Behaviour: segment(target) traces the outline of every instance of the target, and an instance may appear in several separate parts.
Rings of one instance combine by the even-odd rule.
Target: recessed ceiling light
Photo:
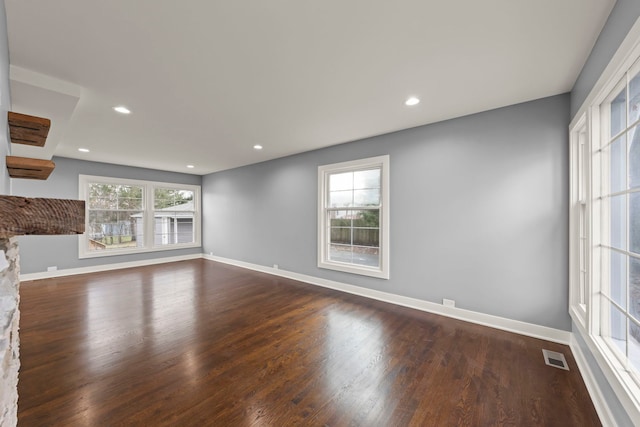
[[[410,97],[405,101],[405,105],[409,106],[413,106],[417,105],[420,101],[420,99],[416,97]]]
[[[186,166],[188,167],[187,168],[193,169],[195,166],[190,164]]]
[[[121,113],[122,114],[130,114],[131,112],[129,109],[123,106],[117,106],[112,108],[117,112]]]
[[[262,147],[264,146],[257,144],[252,147],[256,150],[261,150],[264,148]]]
[[[78,148],[78,151],[81,152],[86,153],[90,152],[90,150],[85,148]]]

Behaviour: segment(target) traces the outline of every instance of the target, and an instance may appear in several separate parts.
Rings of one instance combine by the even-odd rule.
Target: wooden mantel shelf
[[[80,234],[84,233],[85,223],[85,202],[80,200],[37,198],[30,198],[0,195],[0,237],[10,237],[18,235],[51,235]]]

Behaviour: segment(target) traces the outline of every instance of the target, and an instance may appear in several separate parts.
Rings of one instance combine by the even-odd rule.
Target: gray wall
[[[575,115],[631,28],[640,15],[640,0],[618,0],[611,13],[571,93],[571,117]],[[586,355],[586,359],[607,402],[614,415],[619,426],[633,425],[628,416],[614,394],[604,375],[589,350],[577,327],[572,327],[578,343]]]
[[[615,5],[610,14],[608,19],[597,40],[595,45],[574,86],[571,93],[571,117],[573,118],[590,92],[629,31],[640,15],[640,0],[617,0]]]
[[[123,166],[64,158],[54,157],[56,168],[47,181],[17,179],[13,179],[13,195],[29,197],[42,197],[72,199],[78,199],[78,176],[81,174],[184,184],[200,185],[202,180],[200,176]],[[139,254],[82,259],[78,259],[78,236],[20,236],[19,240],[21,261],[21,274],[47,271],[47,267],[56,266],[60,269],[66,269],[122,262],[136,261],[164,257],[200,253],[202,249],[198,248],[154,252]]]
[[[9,58],[7,29],[4,0],[0,0],[0,118],[0,194],[10,194],[10,179],[7,172],[5,156],[10,154],[10,147],[8,134],[7,117],[7,113],[10,109],[9,68]]]
[[[354,142],[206,176],[203,180],[203,249],[206,253],[267,266],[278,264],[282,269],[439,303],[445,298],[454,299],[458,307],[569,331],[568,302],[568,129],[569,95],[553,97]],[[383,280],[320,269],[316,267],[317,167],[320,165],[387,154],[391,162],[391,280]]]

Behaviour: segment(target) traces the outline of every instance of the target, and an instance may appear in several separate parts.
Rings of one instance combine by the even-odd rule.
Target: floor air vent
[[[569,370],[564,354],[544,349],[542,351],[546,365],[566,370]]]

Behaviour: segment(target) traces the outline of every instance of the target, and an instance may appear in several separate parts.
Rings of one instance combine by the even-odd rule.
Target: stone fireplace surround
[[[19,355],[19,321],[20,317],[19,304],[19,282],[20,262],[17,235],[36,234],[41,235],[82,234],[84,230],[85,201],[54,199],[30,198],[1,195],[0,200],[0,426],[17,426],[18,395],[17,388],[20,364]]]

